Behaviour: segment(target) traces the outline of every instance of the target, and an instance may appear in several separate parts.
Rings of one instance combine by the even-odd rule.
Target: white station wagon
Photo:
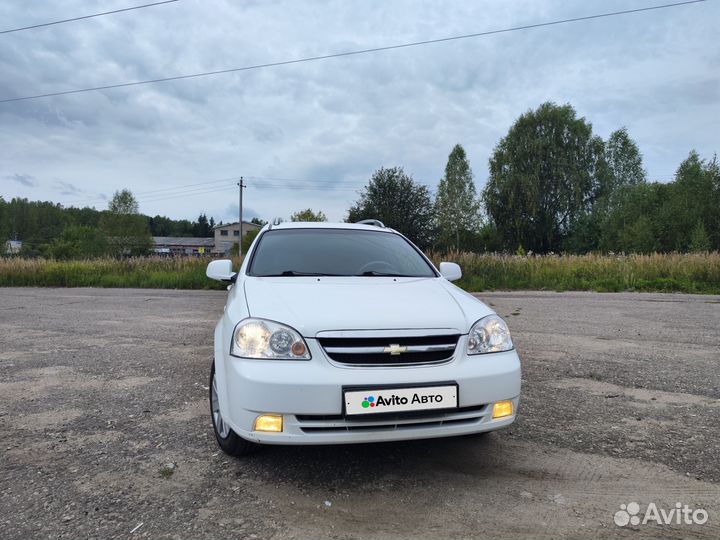
[[[520,392],[520,362],[505,322],[486,305],[449,282],[462,277],[458,264],[442,262],[438,270],[409,239],[373,219],[358,224],[286,223],[265,226],[252,244],[238,273],[233,272],[231,260],[212,261],[207,268],[207,277],[235,284],[230,287],[225,312],[216,327],[210,385],[210,401],[213,425],[218,443],[225,452],[238,456],[246,453],[258,443],[296,445],[360,443],[453,436],[485,432],[507,426],[515,420]]]

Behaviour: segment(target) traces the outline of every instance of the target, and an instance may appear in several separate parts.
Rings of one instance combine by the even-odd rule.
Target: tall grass
[[[436,264],[443,260],[458,262],[463,270],[463,278],[457,283],[468,291],[497,290],[587,290],[608,292],[617,291],[651,291],[720,294],[720,252],[699,254],[609,255],[580,255],[520,256],[492,254],[452,253],[446,255],[430,254]],[[0,286],[110,287],[166,288],[187,289],[223,289],[226,285],[205,278],[207,259],[147,257],[118,260],[102,259],[71,261],[12,258],[0,259]],[[235,267],[241,262],[236,258]]]
[[[127,287],[150,288],[191,289],[223,289],[226,285],[209,279],[204,275],[209,260],[190,258],[137,257],[119,260],[107,258],[70,261],[12,258],[0,259],[0,286],[97,287]]]
[[[441,257],[433,254],[432,258],[437,265],[441,259],[456,262],[462,266],[463,277],[457,284],[469,291],[494,290],[587,290],[603,292],[638,291],[680,292],[714,294],[720,294],[720,252],[692,254],[612,255],[561,255],[527,256],[463,253],[451,253]]]

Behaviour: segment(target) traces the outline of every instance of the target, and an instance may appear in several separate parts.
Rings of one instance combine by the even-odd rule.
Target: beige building
[[[214,230],[214,253],[228,254],[233,245],[237,245],[240,235],[240,227],[238,223],[234,223],[216,226]],[[261,226],[257,224],[243,221],[242,226],[242,235],[245,236],[250,232],[260,230]]]

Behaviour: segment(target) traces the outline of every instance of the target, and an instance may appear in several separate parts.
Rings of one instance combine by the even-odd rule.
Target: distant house
[[[237,244],[240,234],[240,227],[238,222],[224,225],[219,225],[214,228],[215,238],[214,252],[218,254],[228,254],[233,246]],[[254,223],[243,221],[242,226],[242,235],[245,236],[251,231],[256,231],[262,228],[262,226]]]
[[[214,244],[214,238],[184,237],[153,237],[154,247],[153,252],[160,255],[179,256],[199,256],[208,255],[213,252]]]
[[[20,253],[22,246],[22,241],[16,240],[8,240],[5,244],[5,249],[4,253],[7,255],[15,255]]]

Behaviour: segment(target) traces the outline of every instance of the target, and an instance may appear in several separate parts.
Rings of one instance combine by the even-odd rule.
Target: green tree
[[[477,237],[474,243],[472,250],[482,252],[498,252],[502,250],[502,242],[494,223],[485,223],[478,232]]]
[[[148,218],[148,226],[152,236],[168,237],[173,236],[177,236],[176,232],[177,228],[175,222],[169,218],[164,216],[156,215],[156,216]]]
[[[123,190],[115,192],[108,205],[108,211],[117,215],[131,215],[139,213],[139,206],[137,201],[131,192],[124,188]]]
[[[599,248],[604,252],[635,251],[639,246],[641,251],[663,251],[665,247],[663,239],[663,228],[666,224],[661,223],[660,212],[671,194],[672,186],[667,184],[653,183],[642,183],[635,186],[628,186],[618,192],[614,197],[615,202],[604,217],[601,226]],[[633,239],[643,236],[647,239],[647,231],[652,231],[654,241],[637,241]],[[637,221],[641,217],[645,219],[638,226]],[[626,232],[632,227],[636,227],[633,232]]]
[[[347,221],[354,222],[366,219],[379,219],[387,226],[395,229],[405,235],[420,247],[430,246],[433,221],[433,207],[427,187],[416,182],[399,167],[381,168],[374,173],[369,182],[360,195],[360,199],[350,208]]]
[[[622,231],[620,235],[620,247],[622,251],[634,253],[651,253],[658,250],[658,244],[657,239],[652,222],[648,216],[642,215],[633,223]]]
[[[138,204],[131,192],[126,189],[115,193],[108,206],[108,211],[102,216],[100,228],[107,238],[109,253],[117,257],[126,256],[138,256],[148,254],[153,244],[146,217],[138,214]]]
[[[63,210],[68,219],[68,224],[98,228],[101,216],[101,212],[93,208],[86,207],[80,208],[70,207]]]
[[[312,209],[308,208],[308,209],[298,211],[293,214],[290,218],[290,222],[326,222],[327,218],[323,212],[319,210],[316,214]]]
[[[442,248],[468,249],[473,238],[480,226],[480,204],[478,200],[472,172],[465,151],[461,145],[457,143],[449,155],[444,175],[439,184],[435,204],[435,215],[438,228],[438,241]]]
[[[572,225],[569,237],[564,243],[564,250],[579,253],[595,250],[601,246],[603,230],[607,228],[606,223],[612,211],[627,197],[628,191],[646,182],[642,161],[642,156],[636,143],[629,135],[626,128],[621,128],[611,134],[604,148],[605,164],[604,174],[599,175],[599,184],[598,195],[590,211],[577,217]],[[617,244],[613,249],[620,249]],[[631,221],[638,217],[634,216]]]
[[[692,252],[706,252],[711,250],[711,243],[710,238],[705,228],[703,223],[699,220],[691,233],[689,249]]]
[[[664,223],[663,238],[666,249],[684,251],[690,248],[691,235],[698,222],[709,225],[710,229],[708,234],[711,240],[717,241],[718,213],[720,206],[720,186],[718,182],[717,163],[716,159],[709,163],[703,161],[695,151],[691,151],[688,157],[680,165],[676,173],[674,182],[670,183],[671,189],[670,196],[661,210],[658,220]]]
[[[563,240],[562,247],[563,251],[567,252],[580,254],[590,252],[598,249],[602,231],[602,224],[603,216],[607,213],[598,208],[601,203],[597,201],[591,211],[580,214],[573,222],[567,237]]]
[[[719,245],[720,214],[717,210],[720,206],[720,175],[716,158],[709,162],[704,161],[693,150],[678,168],[673,183],[642,183],[632,186],[626,186],[615,193],[614,202],[603,223],[600,245],[604,251],[679,251],[717,249]],[[648,238],[652,231],[653,241]]]
[[[213,237],[214,233],[213,226],[210,221],[207,217],[203,212],[199,216],[196,222],[192,224],[192,230],[193,236],[198,237]]]
[[[243,237],[242,241],[243,247],[243,252],[244,254],[248,252],[251,245],[260,232],[258,228],[255,230],[251,230],[246,233]]]
[[[66,227],[62,234],[51,243],[47,250],[47,254],[51,257],[57,259],[66,259],[95,258],[104,256],[108,254],[108,242],[106,238],[99,229],[83,226],[73,226]]]
[[[544,103],[536,110],[521,115],[496,147],[490,159],[490,177],[482,195],[488,214],[496,226],[505,248],[514,251],[519,246],[536,252],[559,251],[575,222],[591,210],[605,183],[604,146],[601,139],[592,135],[592,126],[583,118],[577,118],[574,109],[569,105],[559,106],[552,103]]]
[[[254,230],[250,230],[243,235],[242,242],[243,254],[246,255],[247,254],[252,243],[260,232],[258,228]],[[237,243],[234,243],[230,249],[230,255],[234,257],[238,256],[239,252]]]
[[[710,187],[710,194],[708,204],[710,211],[705,217],[705,222],[713,249],[720,250],[720,210],[720,179],[720,163],[718,162],[717,155],[714,155],[712,160],[705,165],[704,170],[707,181]]]
[[[3,200],[0,204],[0,244],[4,244],[5,240],[16,237],[23,242],[24,254],[31,256],[43,255],[52,243],[61,236],[65,228],[73,226],[89,227],[103,230],[109,226],[108,211],[101,211],[88,207],[80,208],[72,207],[66,208],[52,202],[34,201],[14,197],[11,201]],[[185,219],[175,220],[162,216],[141,216],[153,236],[196,236],[213,235],[214,219],[201,214],[196,222]],[[118,212],[137,212],[137,203],[131,193],[120,192],[111,202],[113,209]]]
[[[23,241],[23,253],[32,256],[40,255],[48,243],[61,234],[66,225],[69,224],[70,218],[65,212],[61,205],[45,201],[29,201],[23,198],[13,198],[6,206],[7,215],[5,219],[8,225],[10,237]]]
[[[0,249],[4,254],[4,245],[7,240],[12,238],[11,237],[9,214],[9,206],[0,194]]]
[[[643,168],[642,156],[637,145],[630,137],[625,127],[613,132],[610,136],[605,146],[605,161],[606,159],[611,184],[610,189],[613,191],[628,186],[635,186],[646,182],[646,174]]]

